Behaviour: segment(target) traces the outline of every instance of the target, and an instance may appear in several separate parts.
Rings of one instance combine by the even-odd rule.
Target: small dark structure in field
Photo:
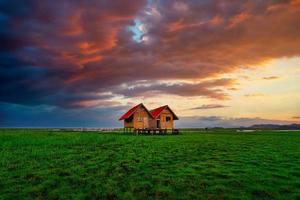
[[[121,116],[119,120],[124,120],[124,131],[130,131],[134,130],[135,133],[144,133],[155,134],[160,133],[158,134],[163,134],[167,133],[167,130],[172,130],[172,133],[179,133],[178,129],[174,129],[174,120],[178,120],[179,119],[176,115],[170,108],[168,105],[162,106],[157,108],[150,111],[149,111],[142,103],[135,106],[130,109],[122,116]]]

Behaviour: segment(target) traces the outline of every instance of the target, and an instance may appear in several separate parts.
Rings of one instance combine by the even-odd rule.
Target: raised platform
[[[156,135],[161,135],[170,134],[168,133],[176,135],[179,134],[179,129],[147,129],[149,128],[145,129],[140,129],[128,128],[124,128],[124,132],[132,132],[137,135],[141,134]]]
[[[141,134],[152,135],[164,135],[169,134],[178,135],[179,133],[179,129],[166,129],[156,128],[152,129],[148,128],[143,129],[137,128],[124,128],[124,132],[126,133],[127,132],[131,132],[137,135]]]

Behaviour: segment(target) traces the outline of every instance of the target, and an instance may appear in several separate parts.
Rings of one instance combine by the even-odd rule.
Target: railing
[[[172,134],[176,135],[179,134],[179,129],[134,129],[133,132],[137,135],[141,134],[156,135],[164,135],[168,133],[168,131],[171,131],[171,135]]]

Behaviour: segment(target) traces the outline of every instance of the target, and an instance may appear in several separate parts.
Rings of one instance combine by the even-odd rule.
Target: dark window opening
[[[125,122],[128,123],[132,122],[133,120],[133,116],[132,114],[129,118],[125,119]]]
[[[161,128],[160,124],[160,120],[156,120],[156,123],[157,127],[156,125],[157,128]]]
[[[166,117],[166,122],[167,122],[171,121],[171,117]]]

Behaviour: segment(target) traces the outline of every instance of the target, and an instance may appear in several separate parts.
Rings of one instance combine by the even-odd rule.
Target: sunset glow
[[[46,1],[28,3],[15,1],[0,1],[0,50],[0,127],[17,127],[120,127],[119,116],[131,107],[142,102],[151,109],[168,104],[178,115],[181,120],[177,122],[179,127],[246,126],[258,123],[278,123],[283,124],[300,123],[300,0],[276,1],[243,1],[239,0],[229,1],[208,0],[196,1],[147,0],[81,1]]]

